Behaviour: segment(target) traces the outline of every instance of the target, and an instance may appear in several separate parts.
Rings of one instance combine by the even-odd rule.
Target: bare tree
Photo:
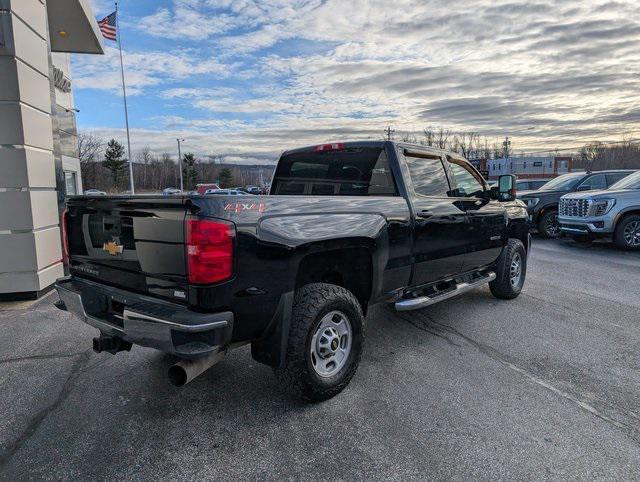
[[[598,160],[602,160],[604,156],[604,152],[605,148],[603,144],[599,142],[595,142],[590,144],[586,145],[581,149],[580,156],[583,166],[588,172],[592,171],[594,166]]]
[[[403,133],[401,137],[401,141],[415,144],[417,143],[417,139],[416,135],[411,132],[407,131],[408,132]]]
[[[441,149],[447,149],[449,143],[449,139],[451,135],[451,131],[442,127],[439,127],[436,133],[435,145]]]
[[[461,155],[467,159],[477,158],[477,146],[479,143],[479,134],[476,132],[463,132],[465,131],[459,133],[456,137],[457,137],[456,142],[458,146],[458,151]]]
[[[430,127],[423,129],[423,131],[425,139],[424,144],[428,146],[434,146],[435,144],[435,134],[432,128]]]
[[[99,155],[104,145],[104,140],[91,133],[79,132],[77,136],[78,140],[79,158],[81,165],[90,162],[95,162],[99,159]]]

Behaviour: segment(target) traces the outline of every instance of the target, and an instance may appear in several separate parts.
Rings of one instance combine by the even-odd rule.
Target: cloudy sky
[[[133,150],[148,145],[158,152],[175,150],[175,137],[186,137],[185,148],[200,154],[226,155],[227,160],[272,158],[285,148],[336,139],[379,138],[388,124],[399,134],[432,126],[477,132],[492,139],[511,135],[516,150],[575,146],[594,139],[617,140],[624,136],[640,138],[640,8],[635,0],[126,0],[120,3]],[[79,128],[123,139],[123,116],[117,52],[113,43],[106,40],[106,56],[74,56],[73,71]],[[112,12],[112,2],[93,0],[96,17]]]

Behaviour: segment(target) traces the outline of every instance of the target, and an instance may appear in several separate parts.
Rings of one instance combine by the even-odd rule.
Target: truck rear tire
[[[621,220],[616,227],[614,235],[614,243],[618,248],[628,250],[640,250],[640,215],[630,215]]]
[[[527,254],[523,243],[517,239],[509,239],[498,260],[496,268],[496,279],[489,283],[491,292],[496,298],[508,300],[518,297],[524,284],[526,276],[527,260]]]
[[[317,402],[329,399],[342,391],[349,383],[356,371],[361,357],[364,334],[364,318],[360,304],[352,293],[339,286],[323,283],[314,283],[304,286],[296,291],[293,307],[285,361],[283,366],[274,369],[276,377],[295,397],[307,402]]]

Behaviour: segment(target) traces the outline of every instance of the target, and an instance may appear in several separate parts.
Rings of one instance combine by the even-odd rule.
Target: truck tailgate
[[[163,297],[176,301],[187,301],[187,289],[184,222],[186,210],[185,198],[179,197],[140,197],[108,197],[94,198],[86,197],[72,198],[67,202],[68,208],[66,225],[69,248],[69,260],[71,273],[124,289]]]

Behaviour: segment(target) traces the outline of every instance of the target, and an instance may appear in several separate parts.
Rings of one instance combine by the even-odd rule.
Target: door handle
[[[421,210],[421,211],[417,213],[417,217],[425,219],[429,218],[433,216],[433,214],[431,211],[427,210]]]

